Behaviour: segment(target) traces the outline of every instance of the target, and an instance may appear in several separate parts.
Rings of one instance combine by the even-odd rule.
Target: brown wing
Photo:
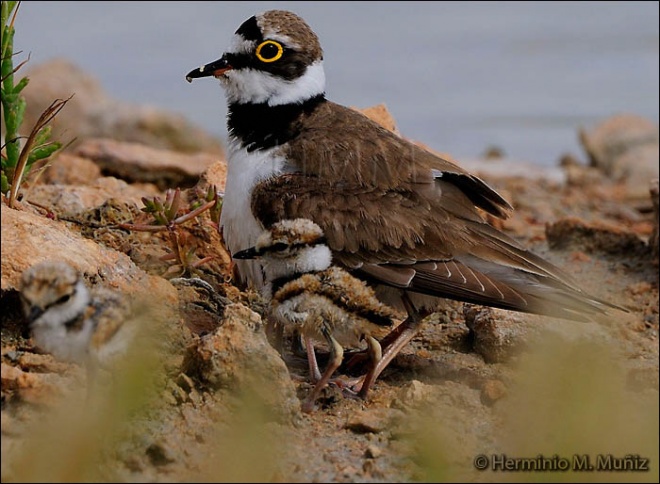
[[[336,262],[379,283],[427,294],[512,310],[544,314],[579,320],[585,320],[583,314],[603,312],[606,306],[615,307],[584,294],[569,276],[556,267],[522,247],[515,241],[483,221],[470,201],[460,190],[443,180],[438,181],[438,195],[432,198],[419,191],[401,188],[397,191],[359,187],[334,187],[318,179],[296,174],[277,176],[256,186],[252,195],[252,211],[265,227],[278,220],[301,217],[311,219],[323,229]]]
[[[292,160],[289,167],[290,171],[312,176],[325,180],[339,180],[347,186],[396,191],[408,184],[414,191],[435,190],[435,179],[442,179],[460,190],[472,204],[498,217],[506,218],[512,207],[496,192],[481,180],[455,164],[436,155],[392,133],[355,110],[328,101],[318,105],[313,111],[304,113],[293,130],[298,133],[282,150],[287,160]]]
[[[383,263],[387,262],[412,263],[420,259],[450,258],[455,251],[455,246],[465,229],[457,217],[453,216],[437,203],[411,190],[398,190],[369,189],[364,187],[333,186],[319,179],[297,174],[289,174],[276,177],[257,185],[252,191],[252,212],[267,227],[281,219],[301,217],[311,219],[323,229],[332,250],[341,254],[350,267],[356,267],[363,262]],[[466,216],[478,216],[473,208],[472,212],[466,210]]]
[[[112,340],[123,327],[130,313],[130,305],[127,298],[115,292],[100,286],[96,286],[92,289],[93,299],[93,303],[91,307],[95,313],[91,316],[96,326],[90,343],[91,347],[94,351],[99,351]]]

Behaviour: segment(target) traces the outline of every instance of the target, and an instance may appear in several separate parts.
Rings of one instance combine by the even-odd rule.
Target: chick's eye
[[[56,302],[57,305],[66,303],[71,297],[72,296],[68,294],[59,298]]]
[[[282,57],[283,53],[283,49],[282,45],[277,42],[269,40],[263,42],[256,48],[256,54],[257,58],[263,62],[268,63],[276,61]]]
[[[273,244],[271,248],[272,251],[275,252],[282,252],[288,249],[289,245],[285,243],[281,242],[276,242],[278,243]]]

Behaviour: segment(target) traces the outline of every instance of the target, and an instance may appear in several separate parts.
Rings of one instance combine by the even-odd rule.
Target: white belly
[[[93,330],[93,324],[86,320],[81,330],[77,331],[68,331],[64,324],[51,325],[49,324],[35,324],[33,330],[33,337],[37,346],[43,350],[54,355],[58,359],[63,361],[81,363],[87,358],[89,345]]]
[[[262,151],[248,152],[237,142],[230,138],[228,145],[228,166],[225,192],[220,220],[220,229],[231,254],[254,245],[258,236],[265,229],[255,218],[251,210],[251,196],[252,190],[257,183],[282,172],[284,159],[276,153],[277,148]],[[236,260],[240,281],[259,289],[263,286],[264,280],[260,262],[256,260]]]

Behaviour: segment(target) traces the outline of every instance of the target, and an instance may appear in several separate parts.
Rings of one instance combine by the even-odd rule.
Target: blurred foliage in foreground
[[[657,388],[639,389],[630,384],[630,375],[619,352],[608,344],[591,340],[571,342],[550,336],[518,360],[509,395],[495,403],[492,410],[496,428],[485,432],[496,437],[494,442],[470,442],[468,436],[455,432],[455,427],[441,423],[447,418],[430,409],[420,412],[411,439],[415,460],[422,469],[421,481],[548,482],[658,482],[659,425]],[[533,472],[493,470],[493,460],[503,457],[536,460],[540,455],[552,462],[564,458],[572,466],[567,470]],[[648,460],[649,471],[618,471],[608,472],[572,470],[574,458],[581,459],[589,455],[590,463],[595,469],[599,458],[606,461],[610,457]],[[489,459],[486,470],[476,470],[475,460],[481,453]]]

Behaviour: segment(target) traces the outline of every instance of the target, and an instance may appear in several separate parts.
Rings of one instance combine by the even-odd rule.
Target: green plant
[[[0,182],[2,195],[9,193],[9,206],[13,207],[18,196],[18,192],[22,182],[32,166],[39,161],[45,160],[62,147],[60,142],[50,141],[51,131],[49,124],[71,98],[65,100],[57,99],[42,113],[21,146],[22,137],[19,133],[26,108],[26,101],[20,92],[27,86],[29,79],[25,76],[15,83],[14,74],[29,61],[29,57],[14,68],[14,59],[13,42],[15,30],[14,26],[20,1],[2,1],[1,6],[2,33],[1,56],[1,98],[5,127],[5,143],[2,148],[2,156]]]
[[[142,201],[145,206],[140,210],[153,216],[153,223],[143,224],[121,223],[119,227],[129,230],[152,232],[167,231],[171,252],[162,258],[164,260],[174,260],[175,264],[168,272],[178,271],[184,273],[198,267],[209,260],[209,257],[197,260],[195,254],[196,248],[193,243],[189,243],[189,239],[181,229],[182,224],[194,219],[208,209],[212,222],[217,223],[217,219],[221,205],[220,198],[215,187],[211,186],[204,197],[204,201],[194,201],[186,206],[181,196],[180,188],[166,190],[164,202],[158,195],[152,199],[143,197]]]

